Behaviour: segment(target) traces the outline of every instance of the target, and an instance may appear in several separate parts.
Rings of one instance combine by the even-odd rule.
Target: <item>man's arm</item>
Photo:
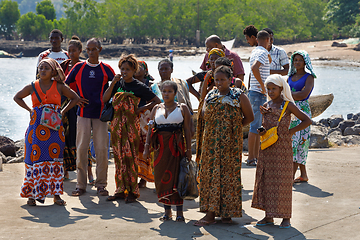
[[[261,92],[262,94],[266,94],[265,86],[261,78],[260,71],[259,67],[260,69],[261,63],[258,61],[256,61],[251,68],[252,72],[252,73],[256,79],[259,83],[261,87],[262,91]]]
[[[283,66],[282,65],[283,69],[279,70],[270,70],[270,74],[279,74],[284,76],[288,74],[289,68],[289,64],[287,64]]]
[[[186,80],[187,84],[188,82],[189,92],[192,93],[198,100],[200,99],[200,95],[198,91],[197,91],[193,88],[192,84],[194,84],[198,82],[200,82],[200,80],[195,76],[193,76]]]

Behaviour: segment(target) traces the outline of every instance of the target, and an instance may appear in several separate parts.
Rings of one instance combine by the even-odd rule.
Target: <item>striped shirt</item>
[[[257,61],[261,63],[259,69],[262,81],[265,82],[266,78],[270,75],[270,64],[268,56],[269,52],[263,47],[262,46],[258,46],[252,51],[250,59],[250,67],[254,65]],[[255,78],[253,73],[251,70],[250,86],[249,90],[252,91],[261,92],[261,88],[260,84],[256,78]]]
[[[269,52],[272,59],[272,61],[270,65],[270,69],[273,70],[282,70],[282,66],[289,64],[289,60],[287,55],[284,49],[283,48],[272,45],[272,47],[270,51]]]

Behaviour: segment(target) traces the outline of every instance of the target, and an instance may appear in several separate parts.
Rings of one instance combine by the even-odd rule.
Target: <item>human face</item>
[[[257,45],[257,41],[255,36],[248,37],[250,36],[246,35],[245,36],[246,40],[249,45],[252,46],[256,46]]]
[[[214,81],[216,86],[220,92],[221,95],[224,95],[228,93],[230,89],[229,88],[231,83],[231,79],[227,77],[227,75],[221,72],[217,72],[214,77]]]
[[[142,80],[145,76],[145,72],[146,74],[144,67],[140,64],[139,63],[139,67],[138,69],[134,75],[135,78],[139,80]]]
[[[269,96],[272,100],[274,100],[280,97],[281,93],[283,88],[278,86],[273,83],[269,83],[266,85],[267,91],[267,92]]]
[[[158,69],[160,77],[161,77],[161,81],[170,80],[171,80],[171,75],[173,71],[173,70],[170,65],[169,63],[164,62],[162,63],[161,63]]]
[[[205,44],[206,48],[206,51],[209,52],[210,52],[211,49],[215,48],[219,48],[218,44],[211,41],[207,41]]]
[[[210,55],[209,59],[209,63],[212,70],[215,70],[215,62],[220,56],[216,54],[211,54],[213,55]]]
[[[274,38],[273,34],[270,34],[270,40],[268,50],[271,50],[273,42],[274,42]]]
[[[57,50],[61,49],[61,43],[63,40],[63,39],[59,33],[51,33],[49,37],[49,40],[52,46],[53,51],[54,49]]]
[[[94,64],[98,63],[99,55],[101,51],[102,48],[98,46],[98,45],[95,41],[91,41],[87,43],[86,51],[88,55],[89,59],[89,62]]]
[[[128,62],[123,62],[120,68],[120,69],[122,77],[125,81],[125,82],[129,82],[129,81],[131,82],[134,75],[136,71],[135,70]]]
[[[165,103],[169,103],[174,102],[175,95],[175,91],[174,91],[173,87],[169,86],[170,85],[166,85],[164,86],[163,86],[161,91],[163,99]]]
[[[44,62],[43,62],[38,66],[38,70],[40,77],[40,79],[45,80],[49,80],[53,77],[52,76],[53,71],[51,67],[48,63]]]
[[[73,45],[69,45],[68,48],[68,53],[70,57],[70,59],[74,62],[75,62],[79,61],[79,57],[81,52],[79,48],[76,46],[72,44]]]
[[[302,56],[298,54],[297,53],[294,57],[293,63],[294,61],[294,66],[297,70],[304,69],[305,67],[305,62]]]

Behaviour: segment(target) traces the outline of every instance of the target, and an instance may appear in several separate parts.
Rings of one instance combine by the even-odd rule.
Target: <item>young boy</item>
[[[67,52],[61,49],[61,44],[63,41],[63,35],[61,31],[57,29],[55,29],[51,31],[49,36],[49,40],[52,46],[51,49],[46,50],[39,54],[38,58],[37,67],[40,62],[43,59],[47,57],[55,60],[60,64],[64,61],[70,58]]]
[[[265,80],[270,74],[270,68],[271,58],[267,49],[270,42],[270,36],[268,32],[263,30],[257,33],[257,40],[258,46],[252,51],[250,59],[251,73],[249,93],[249,99],[254,113],[255,119],[250,125],[249,137],[248,138],[249,154],[247,162],[247,165],[256,166],[256,162],[259,154],[260,141],[260,137],[257,130],[262,124],[262,116],[260,112],[260,108],[266,101],[266,90],[264,84]]]

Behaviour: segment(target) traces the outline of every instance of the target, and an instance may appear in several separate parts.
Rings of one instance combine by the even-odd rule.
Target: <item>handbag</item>
[[[55,108],[49,105],[41,105],[43,106],[42,110],[42,114],[40,120],[40,124],[49,128],[57,131],[60,130],[62,118],[62,115],[58,112],[57,112]],[[38,93],[35,88],[34,83],[33,81],[31,84],[34,91],[40,103],[42,103],[42,101]]]
[[[286,109],[289,102],[287,101],[286,101],[278,121],[277,126],[273,127],[266,131],[266,132],[264,135],[260,136],[261,146],[261,150],[263,150],[274,144],[278,139],[277,129],[280,121],[284,114]]]
[[[101,113],[100,119],[103,123],[104,122],[112,121],[114,114],[114,109],[112,103],[112,98],[106,103],[105,103],[104,107]]]
[[[198,184],[196,179],[197,177],[197,166],[196,162],[191,160],[189,162],[186,157],[183,157],[180,161],[180,166],[178,182],[177,190],[181,198],[187,200],[192,200],[198,197],[199,195],[197,184]]]

